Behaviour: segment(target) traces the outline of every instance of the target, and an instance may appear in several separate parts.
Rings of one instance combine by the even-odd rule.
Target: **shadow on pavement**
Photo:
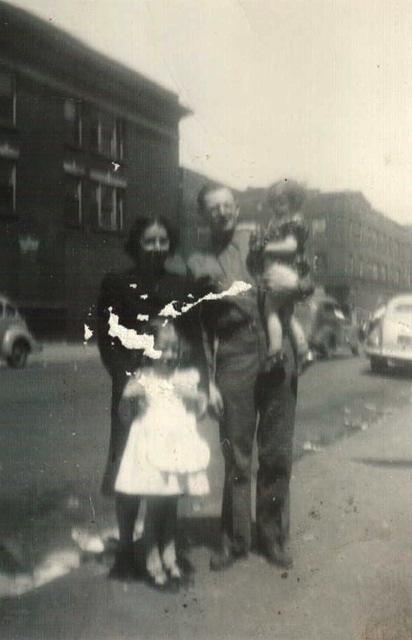
[[[198,547],[217,548],[220,540],[220,518],[216,517],[208,517],[185,517],[180,519],[179,524],[179,545],[184,553],[194,547]]]
[[[356,462],[371,466],[384,468],[397,469],[412,469],[412,460],[394,459],[370,458],[354,458],[353,460]]]
[[[373,378],[388,379],[399,379],[403,380],[412,379],[412,367],[391,367],[384,371],[380,372],[373,372],[370,368],[366,367],[360,371],[360,375],[369,377]]]

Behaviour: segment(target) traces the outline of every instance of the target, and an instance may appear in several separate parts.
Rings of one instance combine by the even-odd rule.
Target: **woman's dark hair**
[[[177,238],[175,230],[167,219],[160,215],[155,215],[151,216],[138,216],[135,220],[129,232],[128,237],[125,243],[124,248],[127,254],[135,261],[141,249],[140,241],[143,234],[147,229],[155,224],[162,226],[166,229],[169,239],[170,244],[169,253],[173,254],[177,245]]]

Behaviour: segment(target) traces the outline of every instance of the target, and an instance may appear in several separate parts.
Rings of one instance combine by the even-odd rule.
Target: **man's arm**
[[[202,342],[207,370],[208,385],[208,403],[211,410],[215,417],[219,418],[223,411],[223,400],[215,382],[216,366],[215,362],[217,346],[217,336],[207,328],[201,306],[200,315]]]

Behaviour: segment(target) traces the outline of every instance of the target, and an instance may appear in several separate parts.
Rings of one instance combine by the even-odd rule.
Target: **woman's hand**
[[[209,382],[209,391],[208,406],[210,411],[215,418],[220,419],[223,413],[224,406],[223,401],[221,394],[219,390],[214,382]]]
[[[202,391],[200,391],[198,395],[197,406],[197,417],[198,419],[202,419],[205,415],[207,410],[208,402],[207,394]]]
[[[129,427],[135,418],[139,417],[140,418],[144,415],[147,409],[148,405],[147,399],[145,395],[135,395],[127,397],[123,396],[120,401],[118,411],[118,417],[123,425]]]
[[[207,407],[207,397],[205,393],[201,392],[197,392],[196,395],[185,395],[181,396],[182,401],[187,411],[196,415],[197,419],[201,419],[205,415]]]

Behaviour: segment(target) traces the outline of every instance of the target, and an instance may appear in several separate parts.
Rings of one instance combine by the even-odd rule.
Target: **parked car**
[[[36,341],[29,330],[25,321],[16,308],[6,297],[0,295],[0,358],[5,360],[11,368],[21,368],[25,366],[28,356],[32,351],[39,350],[40,346]]]
[[[303,327],[310,349],[318,356],[329,359],[338,349],[343,347],[350,350],[353,355],[359,355],[359,342],[358,329],[355,315],[350,308],[343,309],[334,298],[325,294],[315,294],[307,300],[295,305],[295,315]]]
[[[372,316],[368,329],[365,346],[365,353],[369,357],[372,370],[378,372],[384,371],[389,366],[412,365],[412,294],[403,294],[391,298],[386,304],[379,306]]]

